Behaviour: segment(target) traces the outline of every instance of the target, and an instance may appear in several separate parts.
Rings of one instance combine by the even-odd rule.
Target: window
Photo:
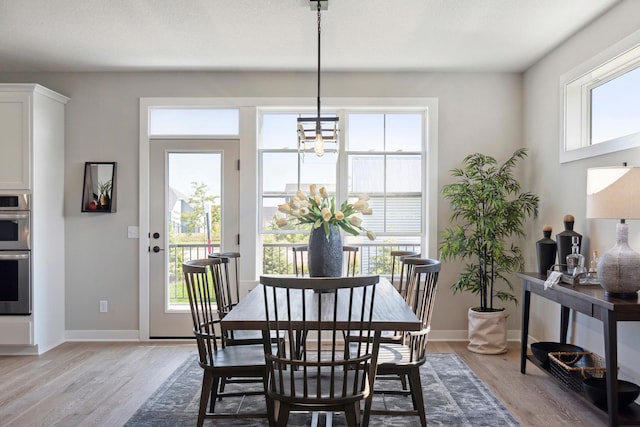
[[[174,136],[179,135],[200,136],[209,136],[213,135],[224,136],[234,136],[239,134],[239,109],[205,108],[162,108],[156,107],[150,109],[149,122],[149,134],[156,136]]]
[[[564,102],[563,116],[564,122],[563,136],[561,140],[560,161],[566,162],[640,146],[640,105],[637,101],[640,97],[640,44],[640,32],[629,39],[614,46],[562,77],[562,83]],[[628,47],[633,41],[636,45]]]
[[[263,273],[292,273],[291,257],[288,251],[293,244],[307,243],[307,229],[280,229],[275,224],[278,215],[277,206],[292,197],[299,187],[307,192],[309,183],[324,186],[341,201],[347,198],[354,200],[361,194],[367,194],[374,214],[364,218],[364,226],[378,235],[375,241],[370,241],[364,236],[345,235],[344,242],[361,247],[361,273],[387,273],[389,251],[396,249],[420,251],[424,235],[425,201],[425,111],[358,111],[354,109],[336,111],[340,118],[341,142],[337,150],[325,150],[325,156],[318,158],[310,148],[307,152],[298,152],[296,132],[297,113],[267,112],[260,113],[259,130],[259,153],[261,184],[261,217],[263,244]]]

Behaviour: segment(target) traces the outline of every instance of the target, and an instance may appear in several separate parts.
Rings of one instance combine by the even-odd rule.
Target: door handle
[[[156,245],[152,249],[154,253],[157,253],[163,250],[165,250]]]

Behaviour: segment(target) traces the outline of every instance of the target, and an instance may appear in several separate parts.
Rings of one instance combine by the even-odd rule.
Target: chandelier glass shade
[[[324,156],[325,145],[330,145],[332,149],[337,150],[339,126],[338,128],[339,118],[336,116],[321,116],[321,109],[320,93],[321,83],[321,2],[326,0],[310,0],[313,6],[314,1],[317,5],[317,97],[317,109],[315,117],[301,117],[297,119],[298,150],[303,152],[307,150],[307,144],[312,144],[315,154],[319,157]]]

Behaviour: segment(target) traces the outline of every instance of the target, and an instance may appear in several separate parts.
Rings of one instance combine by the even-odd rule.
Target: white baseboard
[[[39,355],[38,346],[10,345],[0,345],[0,356],[26,356]]]
[[[468,332],[465,328],[465,330],[434,330],[430,331],[429,336],[429,341],[468,341]],[[507,341],[515,341],[519,342],[521,337],[521,330],[507,330]]]

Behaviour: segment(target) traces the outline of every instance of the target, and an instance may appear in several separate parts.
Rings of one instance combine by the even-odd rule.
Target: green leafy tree
[[[189,197],[188,202],[193,210],[189,212],[182,213],[182,220],[187,224],[187,228],[194,232],[197,230],[206,230],[201,233],[197,233],[198,235],[203,234],[203,240],[206,239],[207,215],[207,206],[211,205],[209,224],[211,233],[212,241],[220,241],[220,208],[219,204],[214,204],[217,198],[216,196],[209,194],[207,185],[201,182],[196,182],[191,182],[192,189],[192,193]]]
[[[493,303],[494,296],[502,301],[510,301],[517,303],[508,275],[523,268],[524,261],[520,248],[506,241],[514,237],[524,237],[523,226],[525,219],[538,213],[539,198],[528,192],[521,192],[521,186],[512,174],[517,161],[526,157],[526,149],[519,149],[503,164],[499,166],[494,158],[480,153],[471,154],[464,158],[462,168],[457,168],[450,171],[457,181],[444,187],[442,191],[445,198],[450,202],[452,226],[443,230],[440,251],[443,260],[452,259],[468,260],[461,276],[452,286],[454,293],[467,291],[480,296],[480,306],[476,311],[495,311]]]

